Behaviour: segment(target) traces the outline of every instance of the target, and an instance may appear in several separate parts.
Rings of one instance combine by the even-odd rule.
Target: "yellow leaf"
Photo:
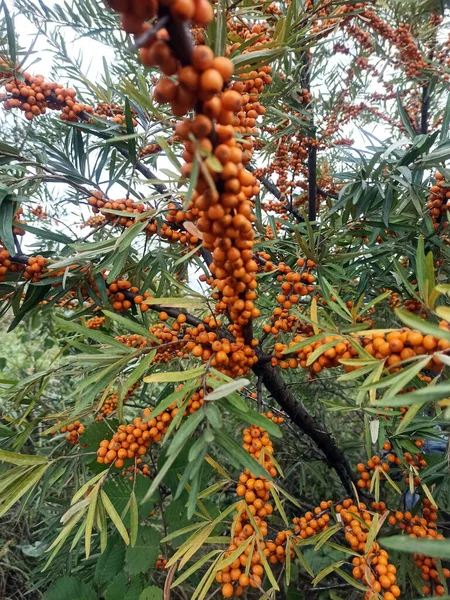
[[[318,323],[317,300],[315,297],[312,299],[311,306],[311,319],[313,323],[313,330],[315,335],[319,334],[319,329],[317,325]]]

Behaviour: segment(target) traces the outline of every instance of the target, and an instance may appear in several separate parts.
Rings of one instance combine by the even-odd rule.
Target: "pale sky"
[[[111,58],[113,54],[111,50],[102,44],[86,37],[76,40],[76,34],[71,32],[69,28],[65,28],[66,42],[69,50],[73,51],[74,55],[78,55],[81,49],[84,60],[84,73],[88,74],[94,81],[98,73],[102,72],[102,63],[103,57]],[[6,3],[11,13],[16,15],[15,25],[19,36],[19,43],[27,49],[31,45],[37,32],[36,28],[23,16],[17,13],[13,0],[6,0]],[[33,72],[39,72],[48,77],[50,76],[53,59],[53,53],[48,49],[44,34],[38,38],[34,48],[35,52],[35,56],[39,56],[40,62],[33,65]],[[50,7],[57,3],[56,0],[45,0],[45,5]],[[29,0],[30,5],[37,4],[36,0]]]

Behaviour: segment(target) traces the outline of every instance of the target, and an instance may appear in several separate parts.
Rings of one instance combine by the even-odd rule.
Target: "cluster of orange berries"
[[[354,579],[359,579],[369,588],[365,595],[365,600],[375,600],[379,598],[379,594],[383,594],[382,599],[387,600],[394,600],[400,596],[401,592],[396,583],[396,567],[388,561],[388,553],[380,548],[378,542],[373,542],[370,548],[366,553],[366,544],[372,522],[372,515],[367,509],[366,504],[362,503],[355,505],[352,499],[346,499],[335,508],[337,514],[346,531],[345,538],[353,551],[360,553],[362,557],[354,557],[352,563],[354,567],[352,572]],[[378,509],[385,510],[385,504],[379,502]]]
[[[118,391],[112,391],[106,398],[103,403],[101,408],[101,412],[97,416],[97,420],[101,420],[106,417],[113,413],[117,408],[119,401],[119,395]],[[125,404],[133,394],[139,386],[139,382],[130,388],[125,395],[123,399],[123,403]]]
[[[340,359],[348,359],[358,356],[358,352],[351,344],[348,340],[344,339],[340,336],[328,336],[304,346],[301,350],[296,351],[294,357],[283,354],[286,349],[300,342],[305,342],[308,338],[299,334],[294,336],[293,340],[288,345],[277,342],[274,346],[275,355],[272,359],[272,365],[275,366],[279,365],[283,369],[300,367],[307,368],[307,361],[312,353],[322,346],[336,340],[336,345],[331,347],[319,356],[310,366],[314,373],[319,373],[325,368],[340,367]],[[344,364],[344,369],[349,371],[354,368]]]
[[[156,563],[155,568],[161,570],[165,570],[168,561],[164,558],[162,554],[159,554]]]
[[[435,177],[436,181],[435,185],[430,188],[430,193],[429,200],[426,207],[433,222],[434,229],[438,228],[442,220],[447,221],[446,214],[449,209],[450,193],[450,189],[446,187],[446,182],[444,176],[440,172],[436,172]]]
[[[123,108],[115,104],[99,103],[96,107],[93,113],[93,116],[102,118],[110,120],[110,122],[115,123],[121,125],[125,124],[126,118]],[[131,107],[130,111],[132,116],[132,123],[134,127],[138,126],[135,117],[136,113]]]
[[[337,26],[344,27],[353,16],[357,12],[365,7],[366,2],[358,2],[339,7],[335,10],[331,3],[325,3],[323,8],[322,8],[316,12],[316,18],[313,22],[310,31],[310,35],[321,38],[327,36],[333,32]],[[316,8],[313,0],[308,0],[307,5],[308,10],[314,10]],[[331,10],[333,13],[333,18],[330,18]],[[351,16],[346,16],[349,12]]]
[[[169,9],[172,16],[176,19],[182,21],[191,21],[200,26],[207,25],[213,18],[214,14],[211,5],[208,0],[142,0],[138,2],[135,0],[107,0],[112,9],[120,13],[122,25],[125,31],[130,34],[139,35],[143,33],[148,29],[145,22],[156,16],[161,7]],[[147,44],[146,49],[152,46],[152,39]]]
[[[379,455],[374,455],[369,459],[367,463],[359,463],[357,466],[357,471],[359,475],[359,479],[357,482],[358,487],[363,489],[371,487],[372,474],[377,470],[381,477],[394,465],[400,466],[402,463],[401,459],[393,452],[390,442],[383,443],[383,450],[388,453],[386,456],[386,460],[382,460]],[[422,454],[417,453],[414,457],[410,452],[405,452],[403,456],[404,461],[416,469],[424,468],[427,464]],[[424,445],[424,440],[415,440],[415,444],[419,449]],[[420,485],[418,477],[414,477],[414,486]],[[409,481],[409,471],[405,470],[406,481]]]
[[[161,146],[156,143],[145,146],[140,152],[140,157],[143,158],[146,156],[155,154],[161,151]]]
[[[23,208],[21,205],[17,210],[14,216],[13,221],[17,223],[26,224],[26,223],[27,222],[20,218],[23,214]],[[13,229],[13,233],[16,235],[21,236],[25,235],[25,230],[14,224]]]
[[[113,222],[113,224],[127,227],[131,227],[135,222],[133,215],[139,214],[145,211],[145,205],[142,203],[137,203],[129,199],[123,199],[115,201],[110,201],[106,199],[101,191],[93,191],[92,196],[88,199],[88,203],[95,214],[100,213],[104,216],[107,221]],[[108,212],[108,210],[115,210],[130,213],[130,217],[125,217]]]
[[[186,358],[191,355],[197,358],[201,358],[204,362],[210,361],[211,366],[232,377],[241,376],[247,373],[256,362],[257,358],[253,346],[257,346],[257,341],[253,339],[251,345],[245,344],[243,339],[230,340],[226,337],[222,337],[212,330],[221,326],[221,321],[213,317],[205,317],[203,322],[194,327],[186,327],[186,315],[180,314],[170,327],[165,323],[169,317],[164,311],[158,314],[160,322],[150,327],[150,333],[157,338],[158,342],[136,334],[115,337],[117,340],[123,343],[128,347],[141,348],[152,346],[158,350],[153,362],[167,362],[175,357]]]
[[[203,104],[204,114],[199,114],[191,121],[184,121],[177,126],[176,132],[185,143],[184,159],[188,161],[182,168],[183,174],[188,175],[192,169],[195,149],[189,138],[190,133],[198,140],[199,147],[213,153],[220,166],[210,165],[207,158],[204,163],[216,185],[212,188],[201,174],[189,208],[197,209],[201,215],[196,224],[203,235],[203,246],[213,252],[213,262],[210,267],[212,277],[207,282],[217,289],[220,297],[215,309],[220,313],[228,312],[231,320],[241,326],[246,324],[250,318],[259,316],[259,310],[254,306],[256,283],[256,274],[258,266],[253,257],[254,233],[252,223],[254,219],[250,199],[260,191],[255,176],[243,168],[243,150],[236,140],[233,126],[234,114],[242,105],[242,96],[234,90],[226,90],[220,98],[217,94]],[[194,51],[194,67],[197,62],[205,67],[214,72],[217,59],[209,48],[198,45]],[[209,138],[214,130],[217,142],[214,149]],[[232,63],[226,59],[222,59],[230,64],[229,77],[232,72]],[[211,119],[217,119],[215,126]]]
[[[14,74],[15,70],[11,69],[9,73],[3,73],[11,79],[5,84],[5,90],[11,97],[7,99],[3,103],[5,110],[17,109],[22,110],[25,114],[25,118],[31,121],[37,116],[45,114],[47,108],[61,111],[61,119],[68,121],[78,121],[78,115],[83,112],[93,113],[92,108],[76,102],[76,92],[72,89],[67,89],[60,84],[53,82],[45,82],[44,78],[41,74],[34,77],[29,73],[19,70],[18,73],[22,76],[19,80]]]
[[[85,430],[85,426],[81,422],[77,420],[72,424],[62,427],[60,430],[61,433],[67,433],[66,439],[74,446],[79,441],[79,437],[83,434]]]
[[[252,340],[252,346],[246,345],[243,339],[236,338],[236,340],[232,341],[225,337],[221,338],[218,334],[213,331],[207,331],[204,325],[200,324],[196,327],[186,328],[184,338],[184,340],[188,340],[185,347],[192,355],[200,358],[204,361],[211,360],[211,365],[215,366],[220,371],[232,377],[241,376],[247,373],[257,361],[257,357],[253,348],[257,344],[256,340]]]
[[[81,229],[88,227],[92,228],[96,228],[100,226],[105,224],[106,220],[105,216],[101,214],[97,215],[93,215],[88,218],[83,222],[79,225]]]
[[[145,299],[150,297],[150,294],[146,292],[142,296],[138,295],[139,289],[131,284],[131,282],[125,279],[112,282],[108,286],[107,292],[109,296],[112,306],[115,311],[122,312],[131,308],[134,303],[139,304],[142,312],[148,311],[148,306],[144,304],[140,304]]]
[[[427,595],[432,594],[430,595],[444,596],[446,592],[444,587],[440,579],[436,561],[434,558],[425,556],[420,554],[413,554],[416,566],[421,570],[421,577],[426,583],[422,588],[423,593]],[[443,567],[442,572],[445,579],[450,579],[450,570]]]
[[[135,463],[122,470],[121,476],[126,477],[132,482],[135,478],[137,474],[144,477],[151,477],[151,472],[149,466],[143,462],[141,458],[136,458]]]
[[[437,508],[428,498],[423,498],[422,517],[417,513],[413,516],[411,512],[393,511],[387,520],[391,526],[397,526],[404,531],[411,537],[419,538],[438,539],[444,539],[444,536],[438,532],[436,523],[438,519]],[[445,594],[445,589],[440,579],[435,559],[419,554],[414,554],[415,565],[421,570],[421,578],[425,582],[422,588],[423,593],[427,595],[430,594],[441,596]],[[446,580],[450,578],[450,569],[443,568],[442,573]]]
[[[423,304],[417,299],[409,299],[405,300],[404,305],[403,304],[404,309],[415,314],[421,314],[422,318],[426,319],[427,315],[428,314],[424,310]]]
[[[8,250],[4,247],[0,245],[0,282],[3,282],[8,271],[12,271],[16,269],[17,266],[22,268],[19,269],[22,270],[26,267],[23,265],[15,265],[11,260],[11,256]]]
[[[369,27],[397,47],[399,54],[395,64],[400,66],[405,70],[408,77],[413,78],[419,77],[422,69],[426,69],[426,63],[413,37],[409,23],[401,24],[394,30],[372,10],[366,8],[361,15],[368,27]]]
[[[302,518],[295,517],[293,521],[295,528],[294,533],[303,539],[305,539],[312,537],[328,529],[330,520],[330,508],[332,504],[332,501],[322,501],[318,507],[314,508],[314,511],[308,511]]]
[[[312,293],[314,289],[313,283],[316,278],[304,268],[312,269],[316,266],[313,261],[300,258],[296,264],[303,270],[300,273],[293,270],[289,266],[282,262],[277,267],[278,272],[277,281],[281,283],[281,293],[276,297],[277,305],[274,309],[269,323],[263,326],[264,333],[276,336],[282,331],[287,332],[297,331],[300,327],[303,333],[312,333],[311,327],[304,328],[299,322],[298,318],[294,315],[290,315],[288,311],[294,305],[298,305],[300,298]],[[266,270],[269,270],[266,263]]]
[[[385,600],[394,600],[400,597],[401,591],[396,582],[397,580],[396,576],[397,568],[391,563],[389,563],[389,557],[387,551],[380,549],[378,544],[375,541],[371,551],[366,556],[356,557],[352,559],[353,568],[352,573],[355,579],[361,579],[363,583],[369,587],[370,591],[366,592],[365,596],[365,600],[376,600],[381,597],[378,595],[383,593],[382,598]],[[366,574],[368,570],[368,577]]]
[[[124,465],[124,461],[128,459],[132,459],[143,456],[147,451],[151,443],[162,439],[163,432],[167,431],[168,427],[167,423],[171,422],[171,415],[167,411],[159,416],[161,420],[153,419],[149,421],[142,421],[151,414],[151,409],[145,409],[142,418],[138,417],[134,419],[132,424],[124,425],[120,425],[117,432],[113,436],[111,440],[104,440],[100,442],[100,446],[97,452],[97,461],[101,464],[109,464],[114,463],[115,468],[122,469]]]
[[[434,352],[446,350],[450,348],[450,342],[444,339],[439,339],[431,335],[424,335],[418,331],[404,328],[386,334],[382,333],[366,333],[362,341],[367,352],[378,359],[387,359],[387,364],[392,367],[400,362],[419,355],[434,354]],[[440,372],[442,366],[442,362],[438,356],[433,356],[425,368]],[[446,328],[446,322],[441,322],[439,327]]]
[[[49,298],[44,300],[39,303],[39,305],[44,306],[49,305],[47,304],[52,303],[52,307],[53,306],[68,310],[74,310],[78,305],[78,300],[75,296],[75,292],[70,290],[67,294],[60,298],[55,302],[53,301],[55,300],[54,296],[50,296]],[[84,301],[89,302],[89,299]],[[21,299],[24,300],[24,297]]]
[[[46,219],[48,216],[48,214],[41,205],[31,209],[31,214],[35,217],[41,219]]]
[[[28,259],[28,263],[23,274],[26,279],[31,281],[34,283],[39,282],[40,278],[48,264],[48,261],[42,255],[38,255],[35,257],[31,257]]]
[[[280,263],[278,267],[279,274],[276,281],[283,282],[281,286],[282,294],[276,297],[277,302],[284,309],[288,310],[293,304],[297,304],[299,300],[299,296],[305,296],[312,293],[314,289],[313,284],[315,280],[315,276],[309,271],[317,266],[312,260],[306,260],[300,257],[295,264],[301,269],[300,273],[296,272],[287,265]]]
[[[280,546],[284,555],[284,548],[279,544],[272,544],[270,548],[263,540],[268,532],[267,516],[273,514],[273,507],[270,501],[270,484],[265,477],[256,477],[246,468],[240,476],[236,491],[237,495],[243,499],[238,511],[233,517],[232,530],[235,534],[225,555],[226,557],[253,535],[258,538],[259,545],[265,556],[272,562],[278,562],[276,547]],[[257,589],[261,584],[264,570],[255,539],[254,543],[249,545],[236,561],[216,574],[216,581],[222,585],[222,595],[226,598],[242,595],[245,587],[250,586]],[[273,453],[273,447],[267,432],[261,427],[254,425],[243,431],[243,448],[259,461],[263,451],[262,463],[271,476],[276,476],[277,472],[271,457]],[[248,511],[253,516],[257,529],[250,523]],[[251,565],[247,576],[246,568],[251,551]],[[271,559],[272,555],[276,558]]]
[[[424,367],[439,372],[442,368],[442,362],[435,352],[450,349],[450,342],[443,338],[439,339],[431,335],[424,335],[418,331],[404,328],[387,334],[376,332],[367,332],[358,341],[364,345],[366,351],[377,359],[387,359],[388,366],[393,367],[403,361],[418,355],[432,354],[429,363]],[[308,357],[317,349],[323,345],[336,340],[336,345],[325,351],[317,360],[312,363],[311,367],[314,372],[319,373],[323,368],[336,367],[340,366],[339,360],[358,356],[358,352],[352,345],[349,340],[343,339],[339,336],[327,336],[308,345],[293,353],[296,357],[289,357],[284,351],[300,342],[304,342],[308,338],[297,334],[289,344],[276,343],[274,347],[275,354],[272,360],[273,367],[279,364],[283,368],[295,368],[299,366],[306,369]],[[358,367],[344,365],[345,371],[350,371]],[[442,320],[440,328],[447,328],[448,324]]]
[[[148,338],[145,337],[138,334],[131,334],[127,335],[115,336],[115,340],[118,341],[127,347],[132,348],[144,348],[148,346]]]
[[[388,297],[387,301],[391,309],[398,307],[402,307],[406,310],[420,316],[424,319],[428,318],[427,317],[427,313],[424,308],[423,304],[416,298],[410,299],[403,301],[400,296],[397,292],[391,292],[390,296]]]
[[[86,326],[90,329],[99,329],[105,322],[105,317],[95,316],[94,316],[86,322]]]
[[[268,411],[265,415],[261,413],[274,423],[276,424],[280,424],[284,422],[284,418],[280,416],[278,416],[271,411]],[[257,396],[255,392],[252,396],[255,400]]]
[[[436,523],[438,519],[437,511],[437,507],[431,504],[429,498],[423,498],[422,518],[419,514],[412,515],[409,511],[404,512],[400,511],[392,511],[388,521],[391,526],[397,526],[404,531],[411,537],[418,537],[422,538],[427,537],[435,538],[442,539],[442,535],[437,533],[437,527]]]
[[[317,143],[315,140],[310,139],[298,134],[296,139],[286,136],[282,136],[278,144],[272,161],[267,168],[268,173],[276,174],[277,178],[277,186],[280,192],[283,210],[287,210],[286,200],[292,195],[296,188],[305,190],[307,186],[306,181],[300,181],[298,176],[302,174],[307,175],[307,171],[304,165],[304,162],[308,155],[308,147]],[[295,205],[301,204],[307,197],[296,198]],[[292,117],[299,118],[300,113],[294,113]]]
[[[264,115],[266,111],[265,107],[259,103],[259,96],[263,93],[265,86],[272,84],[272,77],[270,74],[273,68],[269,66],[259,66],[255,70],[240,75],[238,80],[233,82],[230,89],[237,92],[242,95],[242,104],[241,108],[237,113],[237,118],[234,122],[235,132],[242,134],[256,134],[255,126],[259,117]],[[248,143],[242,147],[249,153],[249,157],[251,157],[254,146],[253,140],[248,139]]]
[[[155,417],[151,417],[152,409],[146,408],[143,412],[142,417],[137,417],[129,425],[120,425],[117,431],[110,440],[103,440],[97,452],[97,461],[101,464],[109,464],[113,463],[116,468],[123,469],[125,459],[141,458],[147,451],[151,443],[159,442],[167,431],[172,421],[178,412],[177,402],[174,402],[164,411]],[[192,414],[203,405],[203,390],[198,390],[188,401],[184,414]],[[180,385],[178,389],[183,389]]]
[[[102,192],[98,191],[94,191],[88,201],[94,213],[99,214],[107,221],[116,226],[131,227],[135,222],[135,217],[145,211],[145,205],[142,203],[137,203],[129,199],[124,199],[112,201],[105,198]],[[177,208],[172,202],[168,206],[168,212],[167,221],[159,225],[155,219],[149,219],[144,231],[147,236],[159,235],[163,239],[169,242],[178,242],[194,246],[199,243],[199,238],[191,234],[183,228],[183,222],[194,220],[194,215],[189,210],[187,213]],[[119,215],[109,212],[109,210],[115,210],[130,213],[129,217]],[[93,221],[89,226],[96,226],[103,223],[103,218],[101,222]]]

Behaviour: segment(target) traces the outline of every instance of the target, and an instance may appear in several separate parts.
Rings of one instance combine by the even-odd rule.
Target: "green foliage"
[[[233,514],[241,510],[234,494],[239,474],[245,469],[271,483],[270,497],[276,509],[270,523],[275,532],[291,527],[292,516],[324,499],[344,497],[343,485],[315,445],[277,404],[272,393],[252,371],[233,379],[188,352],[157,361],[159,309],[174,315],[188,313],[195,324],[211,313],[215,298],[198,276],[209,273],[195,224],[188,225],[198,244],[170,244],[161,235],[144,235],[149,222],[162,232],[171,202],[186,209],[205,164],[216,174],[224,170],[217,158],[196,148],[191,177],[181,176],[183,145],[173,137],[174,118],[168,105],[155,105],[152,95],[157,69],[142,67],[114,13],[95,0],[47,3],[14,0],[14,8],[1,4],[0,56],[10,66],[37,72],[41,47],[54,53],[54,78],[75,86],[79,102],[115,104],[123,108],[123,124],[95,116],[72,124],[45,115],[28,126],[17,114],[1,112],[0,175],[0,240],[11,255],[43,254],[54,272],[29,285],[15,272],[8,272],[0,284],[0,371],[0,588],[11,598],[94,600],[161,600],[168,571],[157,568],[159,554],[169,559],[173,597],[208,598],[217,571],[232,564],[246,549],[241,545],[226,556]],[[378,454],[389,439],[397,456],[417,452],[413,439],[436,444],[414,487],[415,471],[404,461],[395,473],[372,473],[368,496],[399,507],[408,488],[448,510],[449,485],[443,435],[448,428],[450,384],[446,382],[450,360],[446,350],[402,359],[398,372],[364,348],[367,330],[387,331],[405,326],[450,342],[450,332],[439,327],[439,319],[450,322],[448,216],[444,211],[437,222],[426,206],[437,169],[450,181],[448,68],[433,49],[448,28],[448,16],[440,2],[380,2],[375,11],[392,30],[407,21],[420,52],[427,57],[426,67],[413,77],[407,74],[397,48],[373,31],[359,8],[346,16],[371,36],[372,50],[352,38],[340,11],[350,2],[333,2],[327,18],[333,29],[326,37],[315,31],[318,16],[307,12],[305,2],[276,3],[280,11],[269,17],[266,3],[214,3],[216,18],[205,30],[205,42],[222,56],[229,47],[237,78],[270,63],[273,81],[258,99],[267,111],[257,124],[257,147],[248,168],[269,167],[285,144],[290,187],[286,194],[287,218],[279,209],[281,177],[269,172],[255,200],[256,254],[295,270],[299,257],[317,262],[315,293],[302,296],[290,313],[298,319],[296,331],[264,331],[279,303],[278,271],[258,272],[258,317],[247,334],[259,340],[258,356],[262,364],[280,361],[320,341],[305,360],[306,368],[279,370],[286,388],[336,440],[352,465]],[[338,598],[343,580],[358,599],[366,587],[350,575],[352,551],[343,545],[341,525],[337,522],[310,540],[288,540],[293,552],[281,568],[264,559],[264,597]],[[134,459],[126,459],[122,470],[96,461],[99,444],[150,407],[146,422],[171,410],[177,408],[163,440],[142,459],[151,476],[141,474]],[[112,227],[112,220],[87,231],[79,227],[90,215],[87,201],[94,192],[144,203],[146,208],[130,227]],[[285,477],[272,478],[263,464],[241,447],[241,430],[252,425],[264,428],[274,442],[277,471]],[[295,169],[295,142],[309,153],[311,138],[322,139],[317,166],[318,218],[308,221],[304,192],[311,186],[305,160]],[[447,540],[405,540],[404,535],[381,538],[386,548],[450,559]],[[122,314],[114,310],[107,285],[123,277],[152,296]],[[230,4],[241,22],[271,23],[274,39],[250,54],[251,41],[241,28],[226,29]],[[71,36],[98,44],[109,53],[98,78],[85,74],[83,57],[72,50]],[[307,371],[343,340],[356,352],[339,363],[348,370]],[[86,428],[79,443],[70,447],[60,430],[79,419]],[[27,47],[17,16],[35,26],[39,48]],[[401,569],[405,597],[414,597],[418,588],[405,561]],[[391,310],[392,296],[418,304],[418,316],[404,309]],[[184,414],[198,389],[203,391],[205,404],[192,414]],[[444,366],[426,385],[422,378],[434,357]],[[279,426],[259,414],[264,410],[284,415],[285,423]],[[139,335],[146,345],[125,346],[120,336]],[[437,33],[429,15],[443,12],[442,32]],[[86,327],[89,317],[105,317],[100,330]],[[106,217],[129,218],[128,211],[105,209]],[[312,88],[313,105],[300,101],[305,88]],[[102,413],[115,393],[118,401],[111,415]],[[43,205],[49,214],[40,220],[31,210]],[[141,153],[149,144],[159,144],[154,155]],[[370,533],[370,542],[378,536],[378,516]],[[292,341],[306,330],[311,333],[304,340]],[[426,108],[428,128],[419,122]],[[26,232],[22,243],[13,226]],[[378,83],[387,94],[377,99]],[[16,214],[23,207],[26,223]],[[258,530],[253,514],[247,520]]]

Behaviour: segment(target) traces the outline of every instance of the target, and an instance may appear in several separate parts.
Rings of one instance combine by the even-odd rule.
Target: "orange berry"
[[[222,588],[222,593],[223,597],[227,598],[231,598],[233,596],[234,592],[234,588],[232,584],[230,583],[226,583]]]
[[[212,94],[217,93],[221,90],[224,84],[223,78],[219,72],[213,68],[205,69],[200,78],[200,87],[205,91]]]

